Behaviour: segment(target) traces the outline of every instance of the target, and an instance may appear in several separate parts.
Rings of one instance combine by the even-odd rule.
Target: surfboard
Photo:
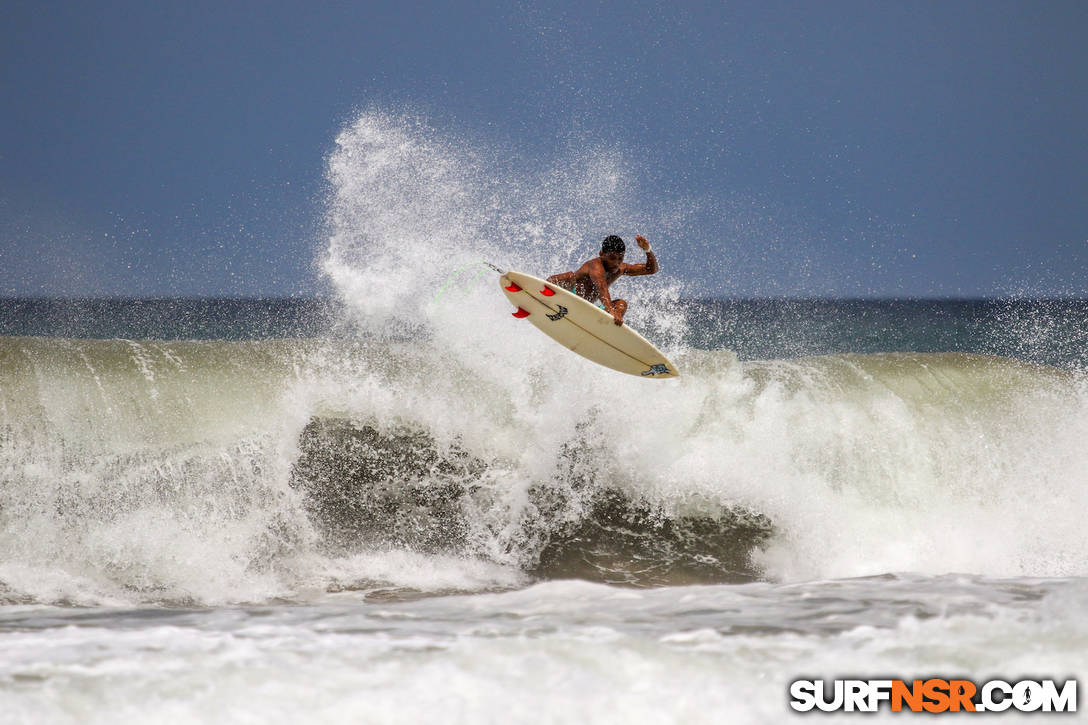
[[[627,325],[615,325],[613,317],[597,306],[559,286],[527,274],[512,271],[500,274],[500,285],[508,300],[518,309],[512,313],[514,317],[527,320],[547,335],[572,351],[596,363],[617,371],[645,378],[660,379],[679,376],[677,369],[656,347]]]

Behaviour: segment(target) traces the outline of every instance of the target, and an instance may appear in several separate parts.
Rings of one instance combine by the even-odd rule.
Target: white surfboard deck
[[[615,325],[613,316],[586,300],[558,286],[524,273],[507,272],[500,275],[500,286],[511,303],[529,314],[523,317],[547,335],[569,349],[598,364],[627,374],[654,379],[677,377],[678,373],[674,365],[648,341],[625,324],[619,326]]]

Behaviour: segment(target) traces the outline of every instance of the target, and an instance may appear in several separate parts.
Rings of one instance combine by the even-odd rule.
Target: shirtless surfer
[[[625,244],[619,236],[609,235],[604,240],[598,257],[589,260],[575,271],[548,276],[547,281],[560,286],[596,304],[613,316],[615,325],[622,325],[628,302],[622,299],[612,301],[608,286],[621,276],[653,275],[658,271],[658,263],[647,239],[639,234],[635,238],[638,246],[646,252],[646,262],[642,264],[624,264]]]

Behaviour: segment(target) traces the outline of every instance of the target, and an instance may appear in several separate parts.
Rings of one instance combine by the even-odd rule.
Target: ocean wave
[[[786,580],[905,571],[999,575],[1083,575],[1088,569],[1088,542],[1077,517],[1085,502],[1083,438],[1087,421],[1083,380],[1074,373],[992,357],[952,354],[841,355],[782,361],[739,361],[729,352],[681,351],[682,380],[651,388],[567,355],[549,356],[545,341],[529,336],[511,345],[526,361],[521,369],[443,356],[434,342],[382,344],[326,339],[250,342],[154,342],[0,338],[0,596],[5,601],[205,603],[293,598],[362,586],[429,588],[415,576],[398,580],[395,557],[465,562],[465,588],[503,587],[521,578],[576,578],[647,586],[760,579]],[[434,586],[448,591],[458,575],[446,572]],[[495,568],[485,577],[475,561]]]
[[[783,320],[743,319],[723,306],[713,320],[680,300],[681,281],[662,273],[616,284],[631,304],[627,320],[665,351],[683,375],[654,384],[594,366],[512,318],[490,274],[458,275],[483,260],[545,273],[570,268],[607,232],[685,233],[685,204],[647,211],[637,199],[638,172],[614,150],[578,149],[543,167],[525,168],[500,149],[477,147],[406,116],[368,110],[345,126],[328,158],[327,244],[320,264],[339,295],[327,337],[237,342],[0,338],[0,601],[220,603],[310,599],[340,593],[502,589],[537,578],[575,577],[644,586],[757,579],[792,581],[904,572],[1026,576],[1088,575],[1088,535],[1081,519],[1088,504],[1088,396],[1079,373],[1002,358],[967,354],[842,354],[746,361],[727,349],[693,349],[701,325],[709,348],[727,347],[729,337],[786,339],[812,326],[801,302]],[[1014,354],[1028,360],[1049,359],[1053,316],[1043,309],[1005,321]],[[867,317],[833,339],[871,338],[878,320]],[[824,308],[821,338],[841,321],[834,309]],[[1075,370],[1082,357],[1063,347],[1055,357]],[[1078,330],[1080,309],[1057,327]]]

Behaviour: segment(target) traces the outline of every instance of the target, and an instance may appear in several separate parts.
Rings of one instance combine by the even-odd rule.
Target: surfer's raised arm
[[[623,274],[629,276],[651,275],[657,273],[659,267],[656,257],[651,249],[649,241],[643,235],[636,235],[635,239],[638,245],[646,254],[646,262],[643,264],[625,264],[623,267]]]

